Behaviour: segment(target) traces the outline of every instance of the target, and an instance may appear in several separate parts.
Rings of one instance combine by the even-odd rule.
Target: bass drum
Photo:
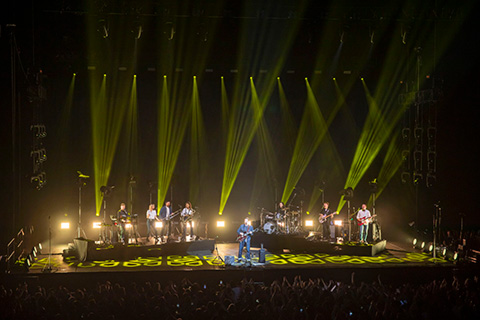
[[[266,222],[263,227],[263,231],[267,234],[271,234],[275,232],[276,228],[274,223],[270,222]]]

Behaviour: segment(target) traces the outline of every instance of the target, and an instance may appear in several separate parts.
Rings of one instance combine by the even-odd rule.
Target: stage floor
[[[223,270],[271,270],[306,269],[372,268],[413,267],[435,267],[440,266],[453,267],[454,263],[441,259],[434,259],[431,255],[406,248],[394,243],[387,243],[386,250],[372,257],[366,256],[334,255],[320,252],[312,253],[266,252],[266,263],[258,263],[258,248],[252,248],[252,267],[237,263],[231,266],[227,266],[213,254],[208,251],[187,255],[173,255],[150,257],[140,257],[124,261],[112,260],[98,260],[81,262],[72,257],[64,258],[61,254],[67,246],[56,246],[52,249],[51,264],[53,273],[129,272],[147,271],[152,272],[170,271]],[[220,243],[217,245],[220,257],[231,256],[238,256],[238,243]],[[48,263],[48,255],[42,253],[31,267],[28,274],[37,274],[42,273]]]

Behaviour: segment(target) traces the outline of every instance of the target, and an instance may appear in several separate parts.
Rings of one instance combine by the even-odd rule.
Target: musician
[[[250,248],[251,236],[253,232],[253,228],[249,223],[249,219],[247,216],[244,221],[244,224],[240,225],[240,226],[237,231],[238,236],[246,236],[243,240],[239,242],[239,247],[238,262],[242,262],[242,258],[243,248],[246,247],[246,259],[249,264],[250,260]]]
[[[120,237],[120,238],[123,243],[127,243],[128,242],[126,238],[125,225],[128,219],[129,219],[129,215],[127,211],[126,212],[126,207],[125,203],[121,203],[120,208],[120,209],[117,213],[117,221],[119,229]]]
[[[156,242],[158,238],[158,234],[156,228],[155,229],[155,224],[158,219],[154,204],[150,204],[148,209],[146,213],[147,223],[147,243],[149,240],[153,232],[155,238],[155,242]]]
[[[182,240],[185,241],[186,239],[186,234],[188,223],[190,223],[190,237],[193,238],[193,222],[192,218],[194,213],[194,211],[190,202],[188,201],[187,201],[184,208],[181,213],[182,222],[183,226],[183,233]]]
[[[334,212],[329,208],[329,202],[323,202],[323,207],[320,213],[319,219],[326,218],[325,222],[322,223],[323,233],[323,239],[325,240],[329,240],[331,241],[335,239],[335,228],[333,220],[333,215],[330,215]]]
[[[367,208],[366,204],[362,204],[361,209],[358,211],[357,216],[357,221],[362,223],[360,226],[360,243],[363,243],[368,244],[367,242],[368,228],[370,221],[371,216],[370,212]]]
[[[170,236],[170,229],[171,223],[170,219],[172,214],[171,203],[170,201],[166,201],[164,206],[161,208],[160,213],[160,219],[163,220],[163,227],[161,232],[161,236],[163,240],[164,235]]]
[[[287,231],[288,233],[288,227],[285,220],[287,211],[287,207],[286,209],[284,202],[280,202],[278,206],[276,216],[275,216],[277,223],[281,222],[285,222],[282,229],[285,229],[281,231]],[[280,225],[277,225],[277,230],[280,230]]]

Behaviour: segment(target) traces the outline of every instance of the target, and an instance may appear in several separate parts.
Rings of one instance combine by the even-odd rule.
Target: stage
[[[31,281],[44,285],[60,285],[66,281],[78,281],[87,286],[103,281],[156,281],[160,282],[177,281],[186,278],[207,283],[214,283],[220,281],[238,281],[245,277],[264,282],[270,282],[284,277],[291,278],[299,275],[305,278],[315,278],[334,279],[338,281],[349,281],[353,272],[359,281],[374,281],[379,277],[393,281],[426,281],[452,275],[456,264],[443,259],[435,259],[429,254],[410,249],[400,244],[386,243],[386,250],[374,256],[351,255],[320,252],[313,252],[311,247],[305,253],[288,251],[266,250],[266,263],[259,263],[258,248],[252,246],[252,266],[236,263],[228,266],[210,250],[203,250],[206,246],[214,247],[213,239],[202,243],[179,244],[187,249],[194,245],[202,250],[198,251],[171,253],[167,250],[148,250],[157,248],[154,244],[140,248],[136,246],[123,249],[140,252],[139,250],[152,253],[127,259],[112,259],[106,256],[100,260],[100,255],[89,261],[80,261],[74,256],[62,256],[65,245],[54,246],[51,257],[51,272],[44,272],[49,256],[43,252],[27,271],[10,275],[17,280]],[[237,256],[238,250],[238,243],[218,243],[218,257]],[[165,249],[173,244],[166,244]]]

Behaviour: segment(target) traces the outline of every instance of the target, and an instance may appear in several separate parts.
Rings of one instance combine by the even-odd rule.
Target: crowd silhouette
[[[352,273],[352,280],[348,282],[325,281],[321,279],[311,279],[304,281],[298,275],[291,283],[285,278],[267,284],[244,280],[238,283],[232,282],[222,283],[212,286],[184,280],[176,284],[172,282],[165,284],[150,282],[140,284],[133,282],[127,285],[107,282],[98,284],[90,289],[80,288],[74,289],[61,286],[56,288],[32,287],[24,283],[12,288],[0,286],[0,318],[5,319],[225,319],[403,319],[480,319],[479,279],[475,277],[466,279],[438,280],[424,284],[412,284],[408,283],[397,286],[383,284],[380,278],[372,283],[356,283]]]

